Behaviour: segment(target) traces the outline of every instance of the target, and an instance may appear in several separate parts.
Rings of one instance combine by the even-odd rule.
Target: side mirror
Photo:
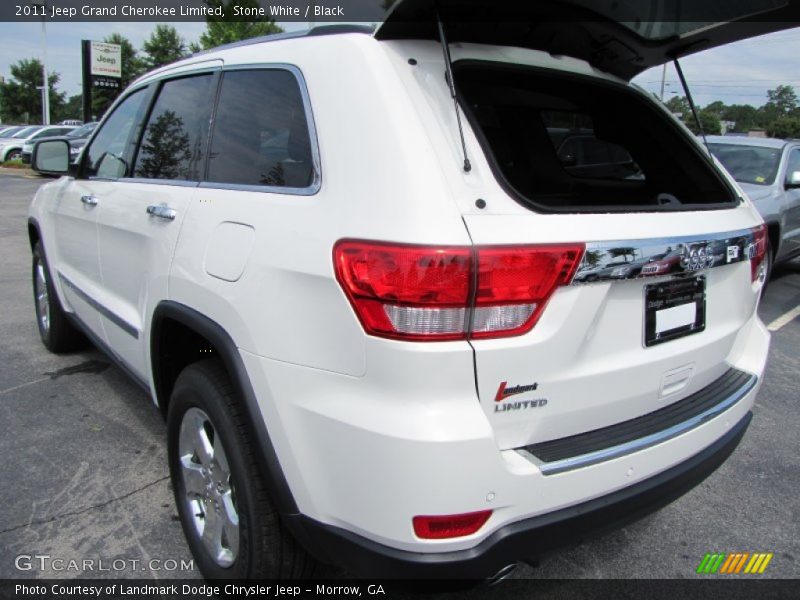
[[[787,179],[785,186],[787,188],[796,188],[800,187],[800,171],[795,171],[790,173]]]
[[[53,140],[49,141],[43,141],[35,144],[31,159],[32,169],[40,173],[55,175],[64,175],[69,173],[69,145],[67,141],[63,140]]]

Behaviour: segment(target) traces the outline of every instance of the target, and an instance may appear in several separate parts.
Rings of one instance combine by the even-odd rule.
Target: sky
[[[701,107],[719,99],[727,104],[749,104],[760,106],[767,101],[766,91],[781,84],[793,85],[800,96],[800,27],[716,48],[680,60],[695,101]],[[64,23],[52,22],[47,25],[48,69],[62,74],[59,89],[70,95],[81,93],[80,39],[99,40],[116,31],[129,38],[138,49],[155,27],[155,23],[135,23],[131,22],[95,23],[78,22]],[[10,65],[23,58],[42,57],[42,36],[40,23],[17,23],[1,22],[0,27],[0,76],[10,77]],[[662,72],[660,67],[643,72],[634,82],[660,95]],[[171,23],[187,41],[196,41],[205,28],[205,23]],[[671,65],[667,69],[664,99],[683,94],[676,72]],[[287,31],[306,28],[308,24],[295,22],[286,23],[278,22]]]

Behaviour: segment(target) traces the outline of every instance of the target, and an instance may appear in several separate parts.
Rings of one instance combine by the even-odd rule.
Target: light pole
[[[42,29],[43,65],[42,71],[43,81],[42,96],[43,100],[42,105],[42,119],[44,125],[50,125],[50,107],[49,88],[47,62],[46,27],[46,4],[45,0],[33,0],[31,5],[41,10],[42,18]]]

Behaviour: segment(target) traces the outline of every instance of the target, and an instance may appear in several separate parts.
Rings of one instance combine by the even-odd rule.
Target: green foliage
[[[152,34],[143,44],[142,50],[145,55],[142,62],[146,70],[151,70],[184,58],[187,54],[187,46],[185,40],[180,36],[175,28],[170,25],[164,24],[158,24]]]
[[[82,94],[78,94],[69,97],[57,113],[53,113],[51,116],[51,122],[56,123],[69,119],[82,119]]]
[[[773,109],[780,115],[789,115],[798,105],[798,98],[792,86],[786,85],[779,85],[778,87],[767,92],[768,97],[768,101],[764,108]]]
[[[780,138],[800,138],[800,116],[794,116],[784,115],[774,121],[767,130],[767,135],[771,137]]]
[[[722,112],[721,117],[724,120],[733,122],[735,125],[733,130],[739,132],[745,132],[759,127],[760,120],[760,116],[757,108],[750,105],[726,105]]]
[[[259,3],[255,0],[205,0],[206,4],[212,8],[222,7],[225,17],[221,18],[211,15],[206,18],[206,31],[202,33],[199,39],[199,44],[193,44],[189,47],[194,51],[205,50],[221,45],[260,36],[282,32],[283,30],[280,26],[276,25],[271,17],[248,17],[249,21],[236,21],[233,12],[233,4],[245,8],[259,7]]]
[[[721,122],[719,116],[712,110],[705,108],[698,111],[698,118],[702,127],[703,131],[706,135],[718,135],[722,133],[721,128]],[[694,116],[690,111],[688,115],[684,115],[684,121],[689,129],[696,134],[700,132],[697,126]]]
[[[667,108],[668,108],[670,112],[683,116],[690,113],[690,106],[687,99],[682,96],[674,96],[664,103]]]
[[[700,109],[698,115],[706,134],[717,134],[721,132],[721,120],[735,123],[730,131],[744,133],[756,129],[766,130],[768,135],[779,138],[800,136],[796,124],[800,117],[800,103],[793,86],[780,85],[773,89],[767,91],[768,101],[759,108],[749,105],[727,105],[721,101],[715,101]],[[674,96],[664,103],[668,110],[679,115],[692,132],[699,133],[687,99],[679,96]]]
[[[10,66],[11,78],[0,85],[0,116],[4,122],[42,123],[42,92],[36,87],[42,85],[42,64],[37,58],[23,59]],[[49,73],[48,81],[51,121],[55,121],[52,117],[59,114],[65,102],[65,94],[55,90],[61,76],[57,73]]]

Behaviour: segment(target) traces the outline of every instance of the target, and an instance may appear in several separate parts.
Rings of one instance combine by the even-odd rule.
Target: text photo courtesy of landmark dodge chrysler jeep
[[[147,391],[167,418],[167,450],[176,503],[188,543],[204,577],[307,577],[320,562],[372,577],[499,577],[516,564],[596,530],[624,523],[668,503],[699,483],[733,452],[748,426],[766,362],[770,335],[755,313],[764,283],[767,232],[757,210],[704,146],[658,102],[628,83],[633,76],[676,55],[781,28],[781,8],[772,22],[704,24],[624,18],[568,1],[513,8],[515,27],[489,27],[465,16],[476,3],[444,2],[438,14],[430,2],[401,0],[379,27],[339,26],[249,40],[198,54],[139,78],[119,97],[72,166],[66,140],[42,141],[33,152],[34,168],[64,176],[40,187],[28,213],[36,316],[43,343],[53,352],[69,351],[88,337]],[[627,168],[579,169],[558,155],[565,136],[552,136],[572,123],[586,136],[614,145]],[[481,4],[503,22],[503,2]],[[594,52],[599,43],[630,51]]]

